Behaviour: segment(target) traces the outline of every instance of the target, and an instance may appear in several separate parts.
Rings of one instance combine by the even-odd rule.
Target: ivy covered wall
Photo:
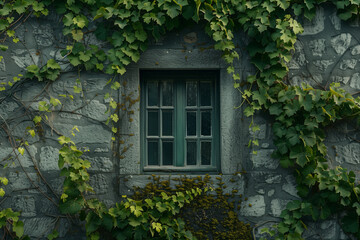
[[[0,63],[0,80],[7,83],[19,74],[23,74],[26,67],[33,64],[42,66],[51,58],[55,58],[64,72],[55,82],[40,82],[33,80],[17,83],[10,90],[1,92],[0,121],[3,127],[0,132],[0,152],[1,164],[5,167],[0,174],[8,177],[10,183],[5,188],[7,194],[1,203],[2,208],[11,207],[22,212],[26,234],[34,239],[46,237],[55,227],[64,239],[79,239],[80,231],[73,222],[60,213],[56,205],[61,194],[63,178],[59,177],[58,162],[60,146],[57,139],[61,135],[68,135],[80,147],[90,150],[83,155],[91,162],[91,183],[96,193],[110,207],[124,194],[130,193],[133,186],[144,186],[148,181],[148,175],[142,174],[140,151],[139,69],[216,69],[220,70],[221,138],[221,171],[229,192],[236,189],[246,197],[239,212],[242,219],[255,225],[269,220],[274,222],[290,200],[298,199],[293,173],[282,169],[277,161],[270,157],[274,149],[271,131],[272,119],[265,114],[258,114],[254,121],[260,125],[260,131],[253,133],[248,128],[250,120],[243,116],[242,109],[233,109],[241,104],[240,94],[233,87],[233,81],[226,71],[227,64],[221,60],[221,53],[213,49],[213,42],[206,37],[200,26],[189,27],[170,33],[161,40],[152,42],[148,50],[143,53],[138,63],[129,65],[126,75],[120,77],[121,88],[107,84],[110,76],[91,72],[77,72],[59,52],[67,44],[57,24],[62,20],[54,13],[45,18],[32,18],[15,30],[21,44],[10,44],[9,49],[3,54],[4,58]],[[324,88],[332,82],[338,82],[351,92],[356,94],[360,87],[358,56],[360,47],[359,22],[345,23],[336,18],[335,9],[325,6],[318,9],[317,14],[312,22],[304,21],[304,33],[299,36],[294,57],[289,64],[290,72],[287,80],[295,86],[305,81],[315,88]],[[357,171],[360,162],[359,137],[354,123],[344,122],[327,130],[327,144],[330,158],[334,166],[340,164]],[[334,219],[316,223],[309,223],[306,240],[320,236],[324,239],[347,239]],[[249,39],[239,32],[236,46],[241,59],[233,64],[243,79],[254,73],[246,49]],[[112,141],[112,129],[106,122],[111,113],[106,113],[110,99],[105,95],[110,92],[115,93],[116,101],[124,104],[116,126],[120,131]],[[35,138],[28,128],[36,115],[32,112],[46,109],[50,102],[54,107],[42,125],[37,125]],[[83,35],[86,43],[107,47],[91,33]],[[247,147],[247,143],[254,134],[259,141],[259,146]],[[233,173],[243,170],[247,173],[237,175],[238,181],[230,181]],[[25,149],[23,155],[13,148],[16,143]],[[61,98],[62,104],[56,104],[56,98]]]

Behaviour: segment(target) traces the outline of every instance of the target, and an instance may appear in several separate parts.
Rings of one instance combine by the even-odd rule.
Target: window
[[[141,150],[142,162],[144,171],[219,171],[219,120],[218,71],[141,71],[140,75],[141,81],[141,122],[142,128],[141,135]]]

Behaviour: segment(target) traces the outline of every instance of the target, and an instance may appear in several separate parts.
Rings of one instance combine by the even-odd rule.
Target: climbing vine
[[[327,166],[324,127],[341,119],[358,117],[360,112],[360,100],[343,91],[336,83],[323,90],[315,89],[305,84],[301,86],[291,86],[287,84],[288,64],[291,59],[297,37],[303,30],[297,19],[303,16],[310,20],[315,16],[317,6],[325,2],[332,3],[338,10],[338,16],[344,20],[355,19],[359,16],[360,2],[351,0],[334,1],[316,0],[254,0],[250,1],[232,0],[162,0],[154,1],[132,0],[78,0],[57,1],[53,0],[38,1],[32,0],[1,1],[0,22],[1,50],[6,50],[9,38],[15,43],[20,41],[16,34],[16,28],[32,15],[39,17],[53,11],[62,16],[63,34],[67,39],[67,46],[62,50],[62,54],[79,73],[83,70],[104,72],[112,76],[109,82],[112,89],[117,90],[121,85],[118,77],[126,73],[126,66],[139,60],[141,52],[146,50],[149,38],[158,39],[167,32],[180,27],[184,23],[194,23],[203,22],[206,26],[205,31],[215,42],[214,48],[223,52],[223,58],[229,65],[227,70],[234,80],[234,85],[242,94],[243,101],[248,105],[244,111],[246,116],[253,117],[255,112],[262,109],[268,111],[274,120],[273,126],[274,142],[277,148],[274,155],[283,167],[292,169],[297,180],[299,196],[303,198],[289,203],[281,216],[283,221],[277,225],[277,239],[300,239],[306,227],[303,219],[309,216],[314,220],[326,219],[335,214],[341,213],[341,220],[344,231],[360,238],[359,220],[360,214],[359,188],[355,183],[355,174],[340,167],[332,169]],[[65,157],[68,151],[78,159],[76,147],[71,145],[71,140],[62,139],[61,143],[65,144],[60,154],[61,158],[60,167],[67,163],[70,168],[63,168],[62,174],[66,176],[62,207],[64,212],[75,213],[83,210],[85,206],[92,208],[82,195],[84,191],[91,191],[91,187],[87,184],[88,174],[84,170],[89,166],[86,161],[71,162],[71,158]],[[243,80],[235,70],[234,60],[239,57],[234,44],[234,33],[240,29],[244,30],[251,40],[247,48],[252,62],[257,70],[256,74]],[[1,90],[9,89],[17,82],[30,78],[34,78],[40,81],[54,81],[61,75],[61,68],[55,60],[51,59],[43,66],[31,65],[27,67],[27,74],[14,77],[12,81],[2,83]],[[106,44],[106,48],[88,44],[84,40],[85,35],[93,33]],[[41,103],[38,110],[48,112],[62,102],[54,97],[51,103]],[[119,119],[116,112],[112,112],[109,122],[115,135],[118,131],[116,123]],[[41,123],[46,116],[34,116],[34,129],[29,129],[29,135],[35,135],[36,126]],[[109,96],[109,109],[119,110],[119,104]],[[129,200],[127,203],[136,210],[137,204]],[[156,223],[152,228],[160,234],[161,230]],[[19,146],[18,150],[21,155],[24,151],[23,146]],[[252,125],[253,131],[259,130],[256,125]],[[113,213],[112,217],[118,217],[120,213]],[[147,210],[151,209],[151,204],[147,203]],[[252,144],[257,145],[257,140],[253,139]],[[167,201],[168,196],[164,196],[163,201]],[[102,217],[100,210],[97,216]]]

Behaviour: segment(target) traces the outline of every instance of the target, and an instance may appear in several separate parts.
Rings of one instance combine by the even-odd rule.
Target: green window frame
[[[141,93],[141,105],[140,109],[141,119],[141,146],[142,168],[144,172],[164,171],[169,172],[175,171],[214,172],[220,171],[219,106],[219,71],[211,70],[204,71],[186,70],[181,71],[175,70],[145,70],[140,71]]]

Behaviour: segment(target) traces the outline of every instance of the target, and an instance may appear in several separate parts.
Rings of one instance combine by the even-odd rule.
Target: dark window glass
[[[158,142],[156,141],[149,141],[148,144],[148,165],[159,165],[158,152]]]

